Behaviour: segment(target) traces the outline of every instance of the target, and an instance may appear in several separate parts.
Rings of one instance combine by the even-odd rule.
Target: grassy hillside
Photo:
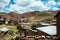
[[[58,11],[44,11],[42,12],[38,11],[34,11],[32,12],[28,12],[21,14],[16,14],[15,12],[11,12],[7,14],[8,13],[2,13],[4,12],[0,13],[0,15],[3,17],[9,18],[7,17],[12,18],[22,18],[22,17],[26,18],[31,21],[32,20],[39,20],[47,18],[53,18],[56,14]],[[1,15],[4,14],[6,15]]]
[[[50,18],[54,18],[54,17],[57,13],[59,11],[51,11],[53,12],[47,11],[42,12],[36,11],[32,12],[28,12],[30,13],[27,13],[31,15],[28,17],[28,20],[32,21],[33,20],[38,20],[45,19],[48,18],[46,19]]]
[[[8,33],[3,37],[7,40],[11,40],[11,38],[14,38],[18,35],[16,33],[14,34],[13,32],[17,32],[18,30],[17,31],[16,26],[12,25],[8,25],[2,24],[1,26],[0,24],[0,29],[3,28],[8,28],[9,29]],[[1,31],[0,30],[0,32],[1,32]],[[11,35],[11,33],[12,33],[12,34]]]

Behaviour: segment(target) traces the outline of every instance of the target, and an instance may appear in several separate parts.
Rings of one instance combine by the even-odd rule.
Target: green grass
[[[0,29],[3,28],[8,28],[8,29],[13,31],[17,31],[16,26],[12,25],[8,25],[2,24],[1,26],[0,24]]]
[[[0,24],[0,29],[3,28],[7,28],[12,31],[14,32],[18,32],[18,29],[17,31],[16,26],[12,25],[8,25],[2,24],[1,26]],[[16,35],[14,34],[12,35],[8,33],[7,36],[6,34],[4,38],[7,40],[12,40],[10,39],[17,36],[17,33]]]

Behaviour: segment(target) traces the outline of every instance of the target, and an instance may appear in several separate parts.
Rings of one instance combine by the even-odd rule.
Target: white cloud
[[[8,4],[10,0],[0,0],[0,10],[2,11],[4,7]]]
[[[50,0],[47,4],[49,5],[43,5],[45,4],[41,1],[39,1],[31,0],[33,1],[29,0],[21,0],[23,1],[19,0],[15,0],[15,1],[17,4],[11,6],[9,10],[13,11],[14,10],[18,11],[18,14],[20,12],[21,13],[33,11],[35,10],[36,11],[47,11],[51,8],[49,7],[53,5],[54,7],[56,4],[56,2],[52,0]]]
[[[8,9],[11,11],[14,11],[15,10],[19,13],[24,13],[26,10],[25,11],[26,7],[22,7],[18,5],[14,4],[15,5],[10,5],[12,6]]]
[[[30,5],[32,6],[36,6],[34,5],[39,6],[43,6],[43,2],[39,1],[35,1],[35,2]]]
[[[56,6],[57,3],[54,0],[50,0],[47,3],[44,4],[44,2],[42,2],[41,0],[14,0],[15,3],[17,4],[14,4],[14,5],[10,5],[11,7],[10,8],[5,8],[5,10],[7,10],[11,12],[11,11],[18,12],[18,13],[30,12],[30,11],[47,11],[51,9],[53,9],[53,10],[58,10],[59,8],[54,7]],[[0,0],[1,3],[0,4],[2,4],[0,6],[1,11],[9,3],[9,0],[5,0],[1,2]],[[58,4],[60,4],[59,2]],[[1,6],[2,5],[2,6]]]
[[[27,8],[29,9],[29,8],[33,10],[44,11],[45,10],[49,10],[49,7],[43,4],[43,2],[39,1],[35,1],[35,2],[28,6]]]
[[[48,10],[52,10],[53,12],[53,8],[56,7],[57,2],[56,2],[53,0],[49,0],[45,5],[50,9]]]
[[[56,2],[54,1],[50,1],[47,3],[55,6],[56,4]]]
[[[28,5],[24,7],[23,7],[18,3],[14,5],[10,5],[12,6],[8,9],[11,11],[15,11],[14,10],[18,11],[18,14],[20,12],[21,13],[33,11],[35,10],[36,11],[40,11],[49,10],[49,8],[43,4],[44,3],[40,1],[36,1],[32,0],[34,1]],[[24,1],[25,1],[26,0],[24,0]],[[29,2],[30,2],[30,1],[29,0]]]
[[[34,0],[16,0],[14,1],[18,4],[16,5],[19,5],[23,7],[28,6],[34,2],[36,1]]]
[[[55,7],[52,9],[55,11],[60,9],[56,7]]]
[[[56,3],[59,5],[60,5],[60,2]]]
[[[56,2],[54,0],[50,0],[49,2],[48,0],[47,6],[51,7],[52,6],[56,6]]]

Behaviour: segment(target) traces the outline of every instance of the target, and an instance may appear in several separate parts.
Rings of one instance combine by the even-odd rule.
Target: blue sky
[[[12,11],[18,13],[22,13],[34,11],[49,11],[50,10],[51,11],[60,10],[60,0],[0,0],[0,12],[11,12]]]

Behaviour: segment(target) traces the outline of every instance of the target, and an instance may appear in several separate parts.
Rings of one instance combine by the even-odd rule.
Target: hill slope
[[[23,17],[26,18],[31,21],[32,20],[39,20],[47,18],[53,18],[56,14],[58,11],[46,11],[42,12],[36,11],[32,11],[34,12],[27,12],[22,14],[18,14],[14,12],[6,13],[2,13],[4,12],[0,13],[0,16],[8,18],[8,17],[13,18],[19,18],[19,19]],[[1,15],[2,14],[4,15]]]
[[[27,16],[27,19],[30,20],[39,20],[49,18],[54,18],[54,17],[57,13],[59,11],[51,11],[53,12],[47,11],[42,12],[36,11],[32,12],[30,12],[24,13],[26,17]],[[27,15],[27,14],[28,14],[29,15]]]

